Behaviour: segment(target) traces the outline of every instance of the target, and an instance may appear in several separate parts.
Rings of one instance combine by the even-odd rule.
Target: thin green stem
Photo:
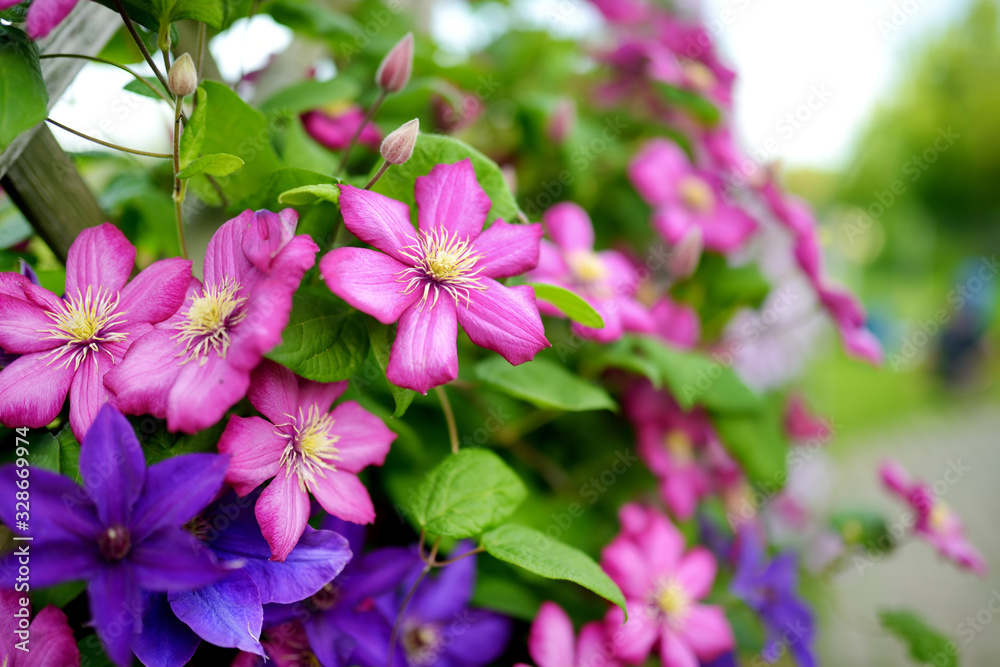
[[[451,448],[451,453],[456,454],[459,450],[459,443],[456,423],[453,411],[449,400],[442,386],[437,386],[435,390],[441,404],[444,415],[447,423]]]
[[[50,118],[46,118],[46,121],[56,126],[77,136],[109,148],[132,154],[149,157],[165,159],[170,159],[173,155],[164,153],[149,152],[125,147],[98,139],[73,129]]]
[[[361,133],[368,123],[372,121],[385,99],[387,93],[381,89],[377,98],[366,112],[364,117],[361,123],[355,131],[348,145],[344,150],[340,163],[334,175],[343,173],[347,165],[349,156]]]
[[[69,54],[58,53],[54,54],[41,54],[38,59],[57,58],[72,58],[85,60],[110,65],[131,74],[134,78],[143,84],[164,101],[173,104],[173,100],[165,96],[162,91],[152,84],[144,77],[127,66],[99,57],[79,54]]]
[[[374,185],[386,172],[391,165],[388,161],[383,161],[383,163],[375,175],[369,181],[364,188],[366,190],[370,190]]]
[[[121,0],[113,0],[116,9],[121,16],[126,27],[146,61],[165,89],[169,91],[169,85],[165,76],[158,68],[140,36],[123,5]]]
[[[178,175],[181,171],[180,158],[181,115],[183,98],[179,97],[176,99],[173,144],[173,164],[175,177],[174,182],[174,197],[178,239],[181,255],[184,259],[188,258],[183,222],[184,185]]]
[[[485,548],[480,546],[456,557],[442,561],[435,561],[431,564],[435,567],[442,567],[453,563],[463,559],[464,558],[485,552]]]

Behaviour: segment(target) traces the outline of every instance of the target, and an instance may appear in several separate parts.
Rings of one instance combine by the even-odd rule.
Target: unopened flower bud
[[[412,33],[407,33],[389,52],[381,62],[376,73],[376,83],[383,92],[396,93],[405,87],[410,79],[412,71],[414,47],[414,41]]]
[[[188,53],[185,53],[177,59],[171,67],[168,74],[168,85],[170,92],[179,97],[185,97],[195,93],[198,86],[198,74],[193,60]]]
[[[667,263],[667,270],[671,277],[677,280],[683,280],[689,278],[698,267],[704,246],[703,234],[700,228],[694,228],[685,235],[674,248],[672,254]]]
[[[409,160],[413,153],[419,132],[419,119],[412,119],[385,137],[381,144],[380,151],[381,156],[390,164],[402,164]]]
[[[559,144],[563,143],[571,134],[576,124],[576,107],[574,101],[569,98],[562,98],[557,104],[552,115],[549,120],[547,131],[549,137],[554,143]]]

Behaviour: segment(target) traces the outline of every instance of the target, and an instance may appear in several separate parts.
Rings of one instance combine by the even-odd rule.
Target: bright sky
[[[705,19],[731,64],[737,62],[736,126],[745,150],[762,161],[776,159],[799,166],[838,167],[849,157],[853,145],[879,101],[887,98],[913,47],[961,16],[971,0],[705,0]],[[51,116],[90,134],[130,146],[166,151],[171,115],[164,106],[121,90],[129,75],[100,65],[88,65]],[[460,52],[476,49],[510,25],[504,10],[494,3],[479,3],[473,15],[464,0],[439,0],[432,28],[436,38]],[[212,43],[212,50],[227,76],[255,69],[267,61],[270,51],[259,48],[265,43],[274,51],[287,46],[291,33],[263,15],[254,19],[248,29],[243,21]],[[515,23],[540,25],[567,36],[585,36],[599,24],[595,11],[583,0],[513,0]],[[70,150],[87,150],[94,145],[56,130],[61,142]],[[150,115],[159,113],[160,122],[150,124]],[[786,115],[797,113],[798,119],[787,120]],[[162,128],[151,135],[150,127]]]

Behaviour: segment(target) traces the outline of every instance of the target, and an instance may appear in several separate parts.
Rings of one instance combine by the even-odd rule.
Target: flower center
[[[116,343],[125,340],[127,333],[109,330],[127,322],[119,311],[120,293],[112,294],[99,287],[96,293],[89,285],[85,294],[78,291],[76,296],[66,298],[63,312],[45,312],[54,323],[53,329],[40,330],[36,333],[48,334],[43,339],[66,341],[45,356],[53,355],[50,363],[65,357],[62,366],[67,367],[72,363],[76,369],[86,357],[89,351],[97,352],[103,350],[101,343]],[[104,350],[114,361],[114,356],[110,351]]]
[[[459,298],[465,298],[467,307],[470,303],[470,289],[482,290],[487,288],[480,283],[479,270],[474,267],[483,256],[475,252],[468,240],[460,239],[443,228],[436,228],[429,233],[419,232],[418,244],[405,247],[402,252],[414,264],[398,274],[397,282],[405,283],[404,294],[423,288],[423,301],[428,299],[432,285],[436,285],[432,306],[436,303],[440,290],[445,290],[458,304]]]
[[[300,486],[304,491],[316,476],[324,477],[324,470],[336,470],[334,462],[340,460],[338,448],[335,446],[340,437],[332,433],[335,421],[329,413],[321,412],[318,406],[314,404],[309,406],[308,412],[304,412],[300,406],[297,417],[287,415],[291,421],[278,427],[292,426],[292,433],[288,433],[280,428],[276,432],[279,436],[288,440],[280,462],[283,465],[288,465],[298,475]]]
[[[607,267],[596,253],[584,250],[580,250],[570,253],[567,257],[567,261],[573,274],[580,282],[587,283],[593,283],[605,280],[608,276]]]
[[[936,532],[942,532],[946,531],[950,522],[951,513],[949,507],[941,501],[936,501],[930,512],[928,520],[931,528]]]
[[[672,622],[679,622],[685,619],[689,611],[692,601],[686,590],[674,579],[669,579],[656,595],[656,604],[660,611]]]
[[[99,549],[102,556],[109,561],[120,561],[130,552],[131,545],[130,533],[125,526],[115,524],[109,527],[102,533],[97,538]]]
[[[430,624],[415,624],[404,630],[402,642],[409,663],[415,665],[426,665],[433,664],[438,657],[442,647],[442,636],[438,626]]]
[[[705,92],[709,91],[716,85],[718,80],[715,75],[709,67],[700,61],[684,59],[680,63],[681,67],[686,77],[696,89]]]
[[[683,431],[674,429],[668,432],[665,438],[665,446],[675,464],[679,466],[690,466],[695,460],[693,448],[690,438]]]
[[[697,176],[686,176],[681,181],[679,185],[679,191],[680,197],[686,207],[693,212],[705,214],[710,213],[714,207],[714,195],[708,183],[703,179]]]
[[[210,351],[224,358],[231,343],[229,329],[244,319],[248,313],[243,307],[248,299],[236,296],[241,288],[240,283],[228,278],[221,284],[213,285],[203,290],[200,296],[192,297],[191,304],[185,314],[185,320],[176,326],[177,334],[173,337],[185,346],[177,356],[186,358],[180,364],[197,359],[200,365],[206,363]]]
[[[330,582],[325,585],[307,600],[305,604],[314,612],[319,612],[326,611],[335,607],[339,597],[339,589],[334,583]]]

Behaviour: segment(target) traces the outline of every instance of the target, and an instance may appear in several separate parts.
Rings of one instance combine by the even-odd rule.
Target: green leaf
[[[747,388],[731,368],[699,352],[677,350],[655,339],[647,337],[634,337],[636,345],[660,371],[662,383],[669,387],[676,400],[687,411],[697,404],[703,405],[710,410],[721,413],[751,413],[761,411],[764,406],[761,398]]]
[[[184,435],[168,432],[165,422],[159,422],[149,417],[134,417],[129,419],[142,442],[147,465],[152,465],[164,460],[185,454],[215,452],[217,443],[225,427],[226,421],[221,421],[209,428],[192,435]],[[151,423],[154,427],[150,428]]]
[[[161,24],[165,22],[170,23],[183,20],[190,20],[203,22],[216,29],[223,28],[226,17],[226,0],[148,0],[147,4],[151,5],[151,9],[160,17]]]
[[[176,176],[180,179],[187,179],[204,174],[216,177],[224,177],[235,173],[244,167],[243,160],[233,155],[218,153],[201,157],[194,160],[180,171]]]
[[[342,76],[337,77],[326,81],[307,80],[299,82],[280,90],[263,102],[260,109],[266,113],[281,112],[297,114],[316,109],[339,101],[356,97],[361,88],[355,80]]]
[[[392,342],[390,338],[390,327],[382,324],[373,318],[367,323],[372,351],[383,375],[387,368]],[[416,395],[415,391],[397,386],[385,379],[395,403],[394,417],[401,417],[406,411]]]
[[[838,532],[845,543],[849,545],[865,545],[871,547],[876,547],[881,551],[886,552],[894,548],[895,542],[882,515],[869,509],[859,508],[841,510],[835,513],[830,520],[832,526]]]
[[[592,591],[621,608],[626,614],[625,599],[621,591],[596,562],[580,550],[551,539],[542,532],[521,525],[508,524],[499,527],[483,535],[482,545],[488,553],[502,561],[518,566],[546,578],[572,581]]]
[[[138,80],[133,79],[124,86],[125,90],[159,101],[165,101],[159,96],[145,84]],[[168,99],[170,96],[156,77],[150,76],[144,76],[143,80],[147,82],[158,90]]]
[[[47,117],[48,93],[42,77],[36,45],[20,30],[8,25],[0,25],[0,100],[0,151],[6,149],[17,136],[41,122]]]
[[[959,650],[955,642],[927,625],[917,616],[911,612],[902,610],[886,610],[879,613],[879,618],[883,628],[903,641],[908,647],[910,656],[920,663],[937,667],[957,667]]]
[[[778,416],[767,412],[756,414],[730,414],[714,416],[713,423],[719,438],[729,453],[738,461],[750,480],[768,491],[780,489],[787,480],[786,463],[788,444],[783,432]]]
[[[605,325],[604,321],[600,314],[585,300],[574,292],[564,288],[544,283],[528,283],[534,288],[537,299],[550,303],[557,308],[570,319],[584,326],[601,330]]]
[[[466,448],[448,457],[428,473],[415,494],[410,509],[417,524],[433,535],[458,538],[472,537],[497,525],[511,515],[527,496],[527,490],[517,475],[494,452],[484,449]]]
[[[570,373],[563,366],[544,359],[539,359],[516,366],[511,365],[501,357],[492,357],[477,364],[474,370],[475,377],[488,386],[542,408],[569,411],[609,410],[617,411],[617,405],[607,392],[598,386]]]
[[[46,431],[36,442],[30,443],[30,455],[32,467],[47,470],[58,473],[60,472],[60,444],[56,437]]]
[[[361,33],[361,26],[348,15],[323,6],[310,0],[276,0],[265,5],[265,9],[276,21],[290,28],[296,32],[322,39],[342,41],[343,35],[356,35]]]
[[[478,181],[492,202],[488,220],[501,218],[509,222],[516,220],[519,209],[498,165],[476,149],[455,138],[439,135],[420,134],[417,140],[413,155],[406,163],[392,166],[371,190],[409,204],[412,216],[416,215],[414,188],[416,178],[428,174],[435,165],[456,163],[467,158],[471,159]]]
[[[283,342],[266,356],[270,359],[285,366],[302,377],[319,382],[332,382],[346,380],[363,364],[368,354],[369,340],[363,318],[337,298],[324,286],[302,288],[293,296],[293,306],[289,323],[283,333]]]
[[[662,82],[654,82],[653,87],[660,97],[668,103],[688,112],[697,119],[708,125],[716,125],[721,119],[721,114],[718,108],[705,98],[693,92]]]
[[[279,199],[280,195],[288,191],[302,187],[320,184],[329,185],[335,185],[339,182],[336,178],[314,171],[297,168],[282,168],[271,174],[265,187],[260,189],[255,195],[244,202],[249,208],[257,209],[264,208],[270,209],[280,204]],[[314,198],[310,202],[325,201]]]
[[[312,204],[320,200],[326,201],[339,205],[340,190],[336,185],[326,184],[316,184],[294,188],[281,193],[278,197],[279,203],[287,205],[295,206]]]
[[[196,92],[196,103],[192,114],[181,135],[179,151],[180,163],[183,169],[196,159],[204,143],[206,130],[208,106],[209,102],[205,88],[199,87]]]
[[[82,480],[79,469],[80,445],[72,431],[71,426],[67,425],[55,436],[59,443],[59,472],[64,475],[73,479],[80,484]]]
[[[51,605],[61,608],[78,597],[83,593],[86,588],[86,581],[70,581],[48,588],[37,590],[32,590],[30,596],[33,609],[44,609],[46,606]]]

